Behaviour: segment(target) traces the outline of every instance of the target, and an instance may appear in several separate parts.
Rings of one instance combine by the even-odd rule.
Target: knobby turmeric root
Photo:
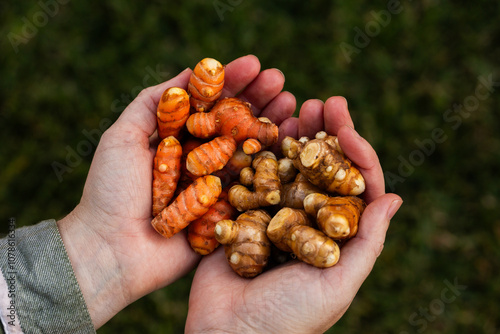
[[[315,217],[319,228],[328,236],[336,240],[346,240],[355,236],[358,230],[358,226],[359,220],[367,204],[361,199],[355,196],[337,197],[329,197],[325,195],[316,193],[308,195],[304,200],[304,207],[306,212],[313,217]]]
[[[300,260],[320,268],[333,267],[339,260],[339,247],[336,242],[344,242],[356,234],[360,217],[366,205],[357,195],[364,191],[365,183],[361,174],[344,155],[337,138],[322,131],[317,133],[314,139],[303,137],[298,140],[288,137],[280,144],[285,158],[279,160],[265,149],[278,141],[278,127],[267,118],[254,116],[250,104],[237,98],[220,99],[224,83],[224,66],[215,59],[205,58],[196,65],[190,77],[187,91],[177,87],[172,87],[164,91],[157,109],[158,134],[163,140],[158,147],[153,169],[153,228],[168,239],[189,225],[187,238],[194,251],[203,255],[210,254],[220,243],[224,245],[226,256],[232,269],[242,277],[253,277],[259,274],[268,263],[272,247],[283,254],[285,259],[293,255]],[[239,177],[241,184],[222,191],[222,181],[225,187]],[[280,210],[272,219],[262,207],[268,207],[269,212]],[[327,192],[340,194],[347,197],[328,197]],[[182,135],[184,139],[182,147],[178,140]],[[246,211],[233,221],[239,211]],[[185,138],[192,135],[202,140]],[[185,126],[190,134],[183,132]]]
[[[164,209],[173,197],[180,175],[182,148],[178,140],[173,136],[169,136],[161,141],[159,145],[154,159],[153,172],[153,204],[152,213],[154,217]]]
[[[215,102],[221,95],[224,82],[224,66],[218,61],[212,58],[205,58],[196,65],[191,75],[188,87],[189,93],[191,94],[190,103],[193,108],[198,112],[206,112],[213,106]]]
[[[234,185],[229,192],[229,202],[239,211],[244,211],[266,206],[275,205],[279,203],[281,198],[281,184],[278,175],[278,164],[276,158],[272,152],[267,151],[263,151],[257,154],[252,163],[255,173],[253,177],[253,182],[254,192],[242,185]]]
[[[251,187],[254,185],[253,184],[255,173],[254,169],[251,166],[243,168],[240,172],[240,175],[239,180],[240,184],[247,187]]]
[[[244,153],[242,149],[237,149],[236,151],[226,164],[223,169],[213,172],[212,175],[218,176],[221,180],[223,188],[227,186],[234,181],[236,181],[239,177],[241,170],[246,167],[250,167],[252,162],[252,156]]]
[[[280,179],[280,180],[283,185],[293,181],[297,175],[297,171],[294,165],[293,166],[293,161],[289,158],[285,157],[278,160],[278,175]]]
[[[167,238],[171,237],[186,227],[191,222],[205,214],[209,209],[213,205],[217,202],[219,196],[222,190],[220,179],[212,175],[208,175],[197,179],[176,197],[174,201],[164,209],[150,222],[157,232]]]
[[[313,184],[329,192],[344,195],[360,195],[365,189],[365,182],[363,177],[359,170],[353,166],[350,160],[338,152],[338,150],[327,142],[324,138],[309,140],[298,141],[291,137],[286,137],[282,143],[282,150],[284,155],[293,160],[295,167]]]
[[[262,150],[262,145],[257,139],[253,138],[250,138],[243,142],[242,148],[245,154],[246,153],[248,155],[254,154]]]
[[[250,138],[256,139],[263,145],[267,146],[276,142],[278,138],[278,127],[274,124],[261,121],[254,116],[250,108],[249,104],[237,98],[226,98],[217,102],[210,112],[204,113],[195,113],[190,116],[186,124],[188,131],[194,136],[200,138],[208,138],[219,135],[215,140],[222,137],[226,141],[230,138],[235,140],[234,148],[232,151],[233,155],[237,146],[244,141]],[[215,164],[211,163],[209,158],[208,160],[198,159],[199,163],[188,168],[194,175],[206,175],[216,171],[223,167],[226,162],[231,158],[232,154]],[[199,147],[190,154],[203,156],[205,154],[197,152],[203,148]]]
[[[266,233],[267,227],[271,218],[264,210],[250,210],[240,215],[236,221],[228,220],[223,220],[218,222],[215,228],[215,236],[218,242],[224,246],[226,257],[231,267],[238,275],[248,278],[254,277],[262,272],[268,261],[271,249],[271,245]]]
[[[260,120],[254,116],[249,103],[243,101],[237,98],[225,98],[218,101],[208,113],[196,113],[191,115],[188,119],[186,125],[189,132],[196,137],[201,138],[210,138],[217,135],[221,135],[232,136],[238,144],[250,138],[257,139],[263,146],[269,146],[277,142],[278,138],[278,128],[275,124]]]
[[[186,165],[187,155],[193,150],[198,147],[204,143],[200,139],[192,137],[193,138],[186,139],[182,145],[181,168],[180,166],[181,171],[181,175],[178,182],[176,192],[176,196],[182,191],[186,189],[192,182],[199,177],[194,175],[187,170]]]
[[[196,176],[201,176],[210,174],[223,168],[234,154],[237,148],[235,140],[230,136],[220,136],[192,150],[188,155],[186,161],[186,167],[189,172]]]
[[[321,132],[316,133],[315,138],[318,139],[322,139],[333,148],[341,154],[344,155],[344,153],[339,144],[337,136],[330,135],[328,134],[324,131],[319,131]]]
[[[284,184],[282,187],[281,199],[280,204],[279,202],[280,207],[287,207],[297,209],[304,209],[304,200],[309,194],[318,193],[324,193],[324,191],[318,187],[309,182],[300,172],[296,177],[293,183]]]
[[[184,89],[176,87],[171,87],[164,91],[157,108],[157,112],[158,134],[161,139],[165,138],[169,136],[179,137],[180,132],[184,126],[190,114],[190,109],[189,96]]]
[[[233,219],[236,217],[237,213],[236,209],[230,205],[227,199],[227,190],[223,190],[217,202],[201,217],[195,220],[189,224],[187,238],[193,250],[200,255],[207,255],[213,252],[219,244],[215,237],[215,225],[222,220]]]
[[[319,268],[325,268],[333,266],[338,262],[340,255],[340,250],[337,244],[330,238],[320,231],[311,227],[312,224],[303,210],[288,208],[282,208],[272,219],[269,224],[267,230],[267,234],[269,238],[276,247],[287,252],[293,252],[299,260]]]

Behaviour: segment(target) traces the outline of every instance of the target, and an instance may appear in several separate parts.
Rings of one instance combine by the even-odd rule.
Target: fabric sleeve
[[[0,240],[0,319],[5,333],[96,333],[82,294],[66,251],[55,220],[42,221],[37,225],[15,229],[15,220],[11,219],[9,223],[9,232],[7,236]]]

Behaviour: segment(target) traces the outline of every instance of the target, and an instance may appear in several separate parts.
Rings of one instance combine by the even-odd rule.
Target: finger
[[[149,141],[150,149],[153,153],[156,153],[157,148],[160,142],[161,142],[161,138],[159,137],[158,132],[156,129],[155,132],[149,137]]]
[[[359,226],[358,234],[352,239],[342,248],[340,259],[337,265],[327,272],[325,276],[327,280],[336,274],[335,271],[342,270],[344,282],[351,291],[357,291],[372,269],[383,248],[386,234],[390,221],[401,205],[402,201],[400,197],[394,194],[385,194],[368,205],[363,214]]]
[[[215,275],[224,275],[228,274],[235,275],[232,269],[227,261],[224,250],[224,246],[219,246],[215,251],[207,256],[204,256],[198,267],[201,270],[205,270],[204,275],[204,279],[206,279],[206,275],[210,275],[211,273]]]
[[[279,135],[277,143],[272,146],[270,150],[278,156],[282,155],[281,154],[281,143],[286,136],[289,136],[294,138],[298,138],[298,127],[299,119],[295,117],[291,117],[283,121],[279,127]]]
[[[341,96],[335,96],[330,98],[325,102],[324,111],[324,124],[326,132],[333,135],[337,134],[341,126],[345,125],[349,126],[354,129],[354,125],[348,110],[347,100]]]
[[[285,80],[283,73],[276,69],[269,69],[261,72],[241,93],[238,97],[243,100],[249,102],[252,106],[255,116],[259,115],[261,110],[280,93],[283,88]]]
[[[356,166],[362,174],[365,180],[366,189],[363,195],[364,199],[369,203],[385,193],[385,185],[383,173],[377,154],[370,144],[353,129],[344,125],[338,130],[338,138],[340,146],[347,156]]]
[[[190,68],[185,70],[172,79],[155,86],[152,86],[141,91],[141,92],[130,104],[123,112],[113,126],[120,127],[125,131],[140,131],[148,137],[152,135],[156,129],[157,125],[156,116],[157,110],[157,106],[162,95],[165,90],[171,87],[179,87],[185,89],[187,86],[191,72]]]
[[[296,105],[296,100],[294,95],[288,92],[281,92],[264,108],[259,116],[268,118],[274,123],[279,126],[283,121],[291,117],[295,111]]]
[[[301,107],[299,113],[299,121],[298,134],[299,138],[305,136],[313,139],[316,133],[323,130],[324,119],[323,116],[324,103],[320,100],[316,99],[312,99],[304,102]]]
[[[260,71],[260,62],[256,56],[252,55],[248,55],[236,59],[225,66],[225,75],[224,86],[222,91],[221,98],[236,96],[240,92],[256,78]]]

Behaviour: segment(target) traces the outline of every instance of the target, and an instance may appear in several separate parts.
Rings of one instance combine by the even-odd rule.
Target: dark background
[[[299,107],[306,99],[345,95],[358,131],[376,148],[386,174],[387,190],[403,196],[403,207],[393,220],[381,257],[346,314],[332,329],[340,333],[499,333],[500,296],[499,263],[500,216],[498,212],[499,181],[496,173],[500,154],[499,126],[500,86],[500,4],[496,1],[377,1],[253,1],[237,0],[173,2],[89,1],[46,0],[46,7],[35,1],[0,2],[0,61],[2,70],[0,84],[0,214],[2,230],[7,229],[8,217],[15,217],[19,227],[50,218],[60,219],[78,203],[95,147],[96,139],[142,88],[169,79],[188,66],[192,68],[203,57],[213,57],[224,63],[251,52],[260,58],[263,68],[280,68],[286,76],[285,89],[296,95]],[[183,331],[191,276],[187,277],[130,305],[101,329],[99,333],[178,333]],[[57,176],[53,164],[70,165],[71,171]],[[70,151],[79,152],[76,160],[65,161]],[[450,293],[453,282],[466,287]],[[488,78],[498,84],[484,86]]]

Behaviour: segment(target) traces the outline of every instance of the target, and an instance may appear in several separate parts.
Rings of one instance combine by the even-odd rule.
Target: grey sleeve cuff
[[[16,325],[25,333],[96,333],[82,294],[66,251],[55,220],[45,220],[36,225],[17,229],[9,228],[9,235],[0,240],[0,268],[3,275],[0,279],[6,282],[7,291],[0,291],[1,323],[4,327],[5,332],[17,333],[16,329],[10,326]]]

